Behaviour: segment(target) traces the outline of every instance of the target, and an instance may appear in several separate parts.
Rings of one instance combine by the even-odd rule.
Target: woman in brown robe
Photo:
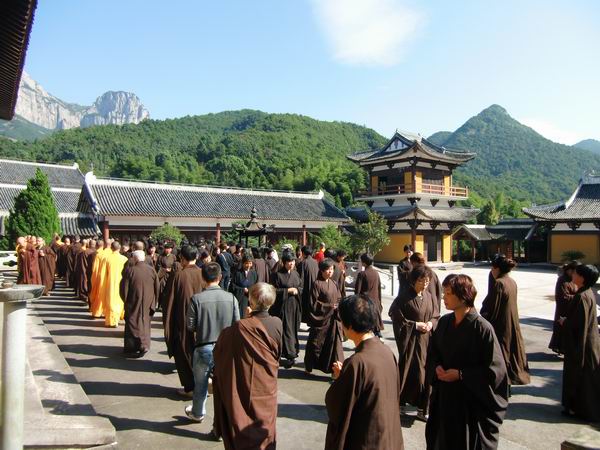
[[[333,281],[335,281],[338,286],[342,298],[346,297],[346,292],[345,283],[347,272],[347,268],[344,260],[347,256],[347,252],[343,250],[337,250],[335,253],[335,259],[337,263],[334,267],[334,273],[332,277]]]
[[[500,254],[493,260],[491,273],[495,281],[483,302],[480,313],[493,326],[503,353],[511,385],[520,385],[529,384],[530,380],[529,369],[523,339],[520,328],[517,299],[517,286],[515,281],[509,276],[509,272],[516,266],[516,262]]]
[[[279,271],[273,274],[272,279],[272,283],[276,290],[276,300],[269,312],[273,316],[279,317],[283,325],[282,354],[282,365],[286,368],[292,367],[299,353],[299,340],[298,335],[300,327],[301,317],[301,300],[303,287],[303,283],[298,273],[294,270],[295,266],[295,259],[291,252],[283,252],[281,259],[283,266]]]
[[[427,352],[431,333],[437,324],[440,313],[437,305],[427,289],[431,275],[431,270],[425,266],[415,267],[410,273],[407,280],[408,286],[394,301],[391,306],[389,312],[392,321],[399,357],[399,369],[401,385],[401,393],[400,398],[401,404],[407,403],[417,407],[417,419],[427,421],[427,416],[430,388],[426,375]]]
[[[58,273],[59,277],[64,279],[68,288],[69,282],[67,275],[68,265],[68,256],[71,250],[71,241],[69,237],[65,236],[63,239],[63,244],[60,248],[58,255],[57,253],[58,258],[57,263],[58,269]]]
[[[563,413],[569,416],[573,415],[589,421],[600,422],[600,339],[598,331],[598,325],[596,301],[592,288],[598,280],[598,270],[592,265],[580,265],[575,268],[572,277],[574,282],[578,289],[577,293],[571,301],[572,307],[563,323],[562,331],[564,348],[564,359],[562,401],[564,409]]]
[[[481,449],[488,450],[497,449],[500,429],[508,404],[508,378],[503,356],[493,328],[488,322],[477,313],[474,304],[477,293],[470,276],[451,274],[443,282],[445,307],[453,312],[441,318],[431,338],[428,359],[428,373],[432,378],[432,390],[430,400],[429,416],[426,427],[426,443],[429,450]]]
[[[549,349],[558,354],[564,354],[563,349],[561,331],[562,327],[561,322],[561,318],[566,318],[571,302],[575,295],[578,288],[572,281],[572,274],[575,269],[580,263],[576,261],[563,265],[561,270],[562,274],[558,277],[555,288],[555,313],[553,327],[553,331],[549,345]]]
[[[56,264],[57,258],[55,253],[51,246],[45,245],[43,238],[38,238],[39,254],[39,264],[42,283],[45,286],[44,295],[48,295],[54,286],[54,280],[56,269]]]
[[[328,258],[319,263],[319,277],[313,284],[310,296],[310,309],[308,318],[310,327],[304,361],[306,373],[310,374],[314,368],[318,369],[326,373],[331,373],[333,363],[337,361],[343,361],[342,333],[341,324],[337,312],[337,305],[341,298],[337,284],[331,279],[334,269],[334,261]]]
[[[359,272],[356,278],[355,287],[355,294],[364,294],[374,303],[378,316],[377,324],[374,331],[377,336],[381,337],[381,332],[384,328],[382,317],[382,310],[383,308],[381,298],[381,284],[379,275],[376,270],[372,267],[373,261],[373,257],[365,252],[360,257],[362,263],[365,268],[364,271]]]
[[[397,362],[391,350],[374,336],[373,330],[377,323],[377,311],[372,301],[363,295],[353,295],[342,300],[339,307],[339,313],[345,335],[356,345],[355,353],[343,362],[335,362],[333,368],[336,379],[327,391],[325,402],[329,419],[325,445],[325,449],[387,449],[400,450],[404,448],[400,417],[399,396],[400,383]]]

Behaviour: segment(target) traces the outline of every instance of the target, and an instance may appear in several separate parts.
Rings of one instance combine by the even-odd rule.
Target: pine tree
[[[60,233],[60,222],[57,209],[55,203],[46,175],[38,168],[34,177],[28,181],[26,189],[20,192],[15,199],[14,204],[7,221],[7,235],[9,242],[14,243],[19,236],[33,235],[44,238],[45,242],[50,242],[55,233]]]
[[[165,242],[169,242],[173,243],[178,247],[185,236],[180,229],[168,223],[166,223],[152,231],[150,238],[154,241],[162,243]]]
[[[368,221],[364,223],[355,223],[355,232],[351,239],[353,248],[356,254],[366,252],[375,255],[383,249],[390,241],[388,234],[388,225],[386,220],[376,212],[369,210],[368,215]]]

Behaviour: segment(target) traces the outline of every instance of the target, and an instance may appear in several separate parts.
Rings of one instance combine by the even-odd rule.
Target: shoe
[[[189,398],[193,398],[193,391],[185,391],[184,387],[179,389],[177,389],[177,394],[184,397]]]
[[[295,363],[295,359],[282,359],[281,362],[281,366],[285,368],[286,369],[290,369]]]
[[[217,442],[221,442],[223,441],[222,437],[218,435],[214,429],[213,429],[208,433],[208,437],[213,440]]]
[[[417,412],[416,419],[425,422],[427,422],[428,418],[428,415],[424,414],[424,412],[422,409],[418,409]]]
[[[193,414],[192,409],[192,405],[189,405],[185,407],[185,413],[188,418],[192,421],[198,423],[204,422],[203,421],[205,416],[197,416]]]

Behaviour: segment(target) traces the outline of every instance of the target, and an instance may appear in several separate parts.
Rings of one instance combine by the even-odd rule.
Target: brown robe
[[[66,280],[67,264],[67,256],[70,251],[70,244],[64,244],[58,248],[57,255],[57,275],[61,278]]]
[[[299,355],[299,340],[298,335],[300,327],[301,317],[301,300],[303,287],[301,278],[297,272],[293,270],[288,273],[284,268],[278,272],[273,274],[272,283],[276,290],[276,298],[275,302],[269,311],[271,315],[279,317],[282,321],[283,329],[282,356],[289,360],[293,360]],[[297,295],[292,295],[288,293],[288,288],[295,288],[299,291]]]
[[[430,399],[429,416],[426,426],[426,440],[428,449],[447,449],[492,450],[498,447],[499,430],[504,418],[508,404],[508,378],[503,356],[492,326],[472,308],[456,327],[454,313],[447,314],[438,321],[438,325],[431,338],[428,359],[428,372],[432,378],[432,390]],[[462,371],[462,380],[451,382],[439,381],[435,375],[435,368],[439,365],[446,370],[455,369]]]
[[[144,262],[139,262],[127,270],[126,275],[121,281],[120,290],[121,297],[124,302],[125,331],[124,336],[124,352],[129,353],[139,352],[144,353],[150,349],[151,339],[151,317],[154,313],[154,308],[157,301],[159,286],[157,275],[153,268],[149,266]]]
[[[89,296],[92,291],[92,279],[93,267],[94,263],[97,253],[97,248],[90,248],[86,250],[86,260],[87,258],[86,265],[87,268],[86,273],[87,285],[85,286],[86,290],[86,300],[90,303]]]
[[[548,348],[558,353],[564,354],[561,332],[562,328],[559,322],[559,317],[567,317],[570,304],[577,291],[577,287],[573,282],[566,279],[565,274],[558,277],[555,288],[555,311],[553,327],[553,331]]]
[[[27,244],[22,254],[22,264],[21,266],[23,270],[22,284],[32,284],[39,285],[43,284],[40,272],[39,259],[39,250],[30,244]]]
[[[517,286],[515,282],[507,273],[496,278],[491,290],[483,301],[480,314],[493,326],[504,356],[510,383],[516,385],[529,384],[530,380],[529,369],[523,339],[520,328],[517,300]]]
[[[562,396],[562,403],[566,410],[571,410],[579,417],[585,420],[596,422],[600,421],[600,343],[595,296],[590,288],[576,294],[572,301],[572,307],[563,325],[564,362]]]
[[[213,389],[214,411],[214,428],[216,433],[222,437],[225,449],[276,449],[277,386],[278,364],[281,345],[269,332],[261,320],[253,315],[236,323],[222,331],[213,350],[214,366]]]
[[[378,332],[384,329],[384,326],[382,318],[382,313],[383,307],[381,299],[381,284],[379,274],[372,266],[367,266],[365,270],[358,273],[355,284],[355,293],[365,295],[374,303],[376,311],[378,314],[378,323],[374,331]]]
[[[400,387],[397,362],[391,350],[377,338],[371,338],[360,343],[356,348],[355,353],[345,361],[340,375],[327,391],[325,401],[329,419],[326,438],[325,449],[332,450],[361,449],[365,450],[378,449],[400,450],[404,449],[400,417],[399,399]]]
[[[172,284],[168,292],[168,296],[165,300],[164,309],[164,333],[169,357],[174,357],[181,384],[187,392],[192,391],[194,386],[194,379],[192,369],[192,361],[194,346],[193,333],[187,330],[186,321],[186,314],[193,295],[202,292],[203,281],[201,271],[195,264],[190,264],[174,274]]]
[[[412,268],[412,264],[407,256],[400,261],[398,265],[397,270],[399,285],[398,296],[405,289],[409,287],[408,275]]]
[[[160,293],[162,294],[173,271],[173,267],[177,262],[175,255],[171,254],[167,255],[163,255],[159,257],[157,265],[157,270],[160,287]]]
[[[76,293],[79,299],[88,302],[88,298],[89,292],[88,287],[89,283],[88,272],[88,266],[89,262],[88,255],[88,249],[82,247],[75,257],[75,269],[76,273],[74,278],[77,283],[75,287]]]
[[[310,256],[301,261],[297,266],[297,270],[303,282],[302,309],[302,322],[309,324],[311,310],[311,301],[310,299],[312,287],[319,275],[318,263]]]
[[[333,363],[337,361],[343,361],[342,329],[337,310],[337,305],[341,298],[338,288],[335,282],[330,279],[326,280],[319,278],[313,284],[310,296],[311,308],[308,319],[310,327],[304,360],[305,370],[311,372],[313,367],[326,373],[331,373]]]
[[[77,256],[82,249],[82,245],[80,242],[76,242],[71,245],[68,253],[67,254],[67,271],[66,276],[67,286],[72,288],[77,289],[78,285],[79,274],[76,269]]]
[[[253,264],[253,268],[257,274],[258,281],[256,282],[260,282],[269,283],[270,279],[271,270],[264,259],[260,258],[258,259],[254,259]]]
[[[54,286],[54,280],[56,268],[56,263],[57,259],[56,254],[52,248],[52,247],[45,245],[41,250],[39,254],[39,265],[41,278],[42,282],[45,286],[44,295],[48,295]]]
[[[432,322],[434,329],[439,319],[440,313],[437,303],[426,289],[419,297],[411,285],[393,301],[388,314],[392,318],[394,334],[399,353],[399,369],[401,385],[401,401],[427,411],[430,389],[430,385],[426,375],[427,354],[431,332],[423,333],[416,329],[416,322]]]
[[[339,288],[341,297],[344,298],[346,297],[346,290],[345,286],[346,274],[346,265],[343,263],[336,263],[334,267],[334,272],[331,278],[335,281]]]

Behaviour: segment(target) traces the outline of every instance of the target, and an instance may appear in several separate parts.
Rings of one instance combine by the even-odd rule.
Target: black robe
[[[600,421],[600,343],[595,296],[590,288],[576,294],[572,301],[572,307],[563,325],[564,362],[563,377],[562,403],[566,410],[571,410],[579,417],[586,420],[596,422]]]
[[[325,448],[334,450],[357,449],[369,450],[373,449],[400,450],[404,448],[401,426],[399,402],[399,380],[396,360],[391,350],[377,338],[371,338],[360,343],[355,350],[355,354],[345,360],[339,378],[335,380],[326,393],[325,402],[329,418],[327,431]]]
[[[412,264],[407,256],[400,261],[398,265],[397,271],[399,284],[398,295],[405,289],[409,287],[408,276],[409,273],[412,269]]]
[[[334,266],[334,272],[331,278],[335,281],[338,286],[342,298],[346,298],[346,290],[345,286],[346,278],[346,265],[343,263],[336,263]]]
[[[440,319],[431,339],[428,360],[428,375],[432,380],[432,391],[430,399],[429,416],[426,427],[427,450],[484,449],[489,450],[498,448],[499,428],[503,422],[508,404],[508,377],[503,355],[492,326],[472,308],[457,327],[454,313],[447,314]],[[455,382],[439,381],[435,375],[435,368],[439,365],[446,370],[453,369],[461,370],[463,379]]]
[[[302,309],[302,322],[309,324],[309,318],[311,310],[310,301],[311,290],[314,283],[317,279],[319,275],[319,270],[317,261],[309,256],[300,262],[297,267],[298,272],[303,282]]]
[[[249,304],[248,293],[243,292],[245,288],[250,289],[250,287],[258,282],[258,274],[252,269],[246,272],[242,269],[235,272],[230,283],[230,291],[237,297],[240,311],[240,318],[246,318],[246,310]]]
[[[374,303],[376,311],[378,315],[378,323],[374,331],[380,331],[384,329],[382,317],[382,309],[383,309],[381,297],[381,284],[379,274],[372,266],[367,266],[365,270],[358,273],[355,284],[355,294],[364,294]]]
[[[276,300],[269,312],[271,315],[279,317],[282,321],[283,327],[282,352],[282,357],[291,360],[295,359],[298,355],[299,351],[299,344],[298,333],[300,328],[301,316],[301,301],[303,286],[302,280],[297,272],[293,270],[289,273],[284,269],[272,275],[272,283],[276,290]],[[290,295],[287,288],[295,288],[299,291],[297,295]]]
[[[497,277],[482,304],[480,314],[493,326],[504,356],[510,382],[515,385],[522,385],[529,384],[530,380],[529,370],[524,343],[520,328],[517,300],[517,284],[507,273]]]
[[[434,331],[440,315],[437,303],[426,289],[420,297],[411,286],[397,297],[392,304],[389,311],[393,324],[393,328],[399,356],[399,368],[401,387],[401,401],[418,407],[426,412],[428,404],[430,390],[429,381],[426,376],[427,354],[431,332],[423,333],[416,329],[416,322],[432,322]]]
[[[151,319],[158,296],[159,286],[157,275],[153,268],[149,266],[144,262],[138,262],[128,269],[120,284],[120,295],[124,302],[125,331],[124,336],[124,351],[127,353],[140,352],[144,353],[150,349],[151,339]]]
[[[558,277],[555,288],[555,311],[553,327],[553,331],[548,348],[558,353],[564,354],[561,330],[562,332],[562,327],[559,322],[560,317],[567,317],[570,304],[577,291],[577,286],[566,278],[564,274]]]
[[[341,322],[337,310],[337,305],[341,298],[337,285],[334,281],[330,280],[317,279],[313,284],[310,296],[311,306],[308,320],[310,327],[304,361],[306,370],[310,372],[314,367],[326,373],[331,373],[333,363],[337,361],[343,361],[342,332]]]

